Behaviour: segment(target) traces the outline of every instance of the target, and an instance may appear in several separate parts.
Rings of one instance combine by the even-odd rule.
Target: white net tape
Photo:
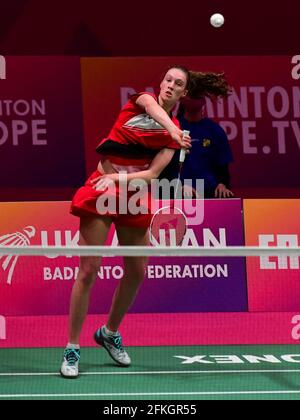
[[[41,246],[7,246],[5,247],[0,247],[0,257],[4,255],[32,256],[58,255],[63,256],[129,256],[157,257],[161,256],[178,257],[215,257],[224,256],[229,257],[266,256],[281,257],[279,256],[300,257],[300,247],[257,247],[253,246],[203,247],[171,247],[127,246],[81,246],[77,247]]]

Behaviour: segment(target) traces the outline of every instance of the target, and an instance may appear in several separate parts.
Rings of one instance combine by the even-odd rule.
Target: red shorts
[[[108,190],[102,191],[97,191],[91,187],[94,185],[91,181],[99,176],[103,175],[99,171],[95,171],[86,182],[84,186],[77,190],[72,201],[70,213],[76,216],[87,216],[110,217],[116,226],[147,228],[150,226],[152,217],[151,210],[151,194],[147,192],[141,200],[139,208],[142,210],[137,214],[131,214],[128,212],[125,214],[120,214],[120,209],[119,205],[122,194],[120,188],[116,185],[112,195]],[[102,204],[107,197],[112,198],[115,205],[108,209],[108,200],[104,207]],[[128,191],[127,195],[128,201],[134,194],[134,192]]]

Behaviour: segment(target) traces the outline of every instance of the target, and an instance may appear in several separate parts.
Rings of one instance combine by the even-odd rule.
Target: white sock
[[[73,349],[78,350],[80,349],[80,345],[78,344],[76,344],[68,343],[66,347],[68,349]]]
[[[119,334],[117,330],[117,332],[109,330],[106,325],[104,326],[105,332],[107,335],[115,336]]]

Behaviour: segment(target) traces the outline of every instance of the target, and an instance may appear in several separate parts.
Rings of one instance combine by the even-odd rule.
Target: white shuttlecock
[[[217,28],[223,26],[223,25],[225,21],[224,16],[222,14],[216,13],[217,14],[213,14],[210,19],[210,22],[212,26]]]

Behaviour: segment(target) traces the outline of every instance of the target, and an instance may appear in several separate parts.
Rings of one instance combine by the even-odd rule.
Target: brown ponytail
[[[219,97],[227,98],[232,92],[232,90],[224,76],[224,72],[219,74],[210,72],[200,72],[190,71],[190,80],[189,91],[188,96],[192,99],[198,99],[202,97],[208,97],[212,99]]]

